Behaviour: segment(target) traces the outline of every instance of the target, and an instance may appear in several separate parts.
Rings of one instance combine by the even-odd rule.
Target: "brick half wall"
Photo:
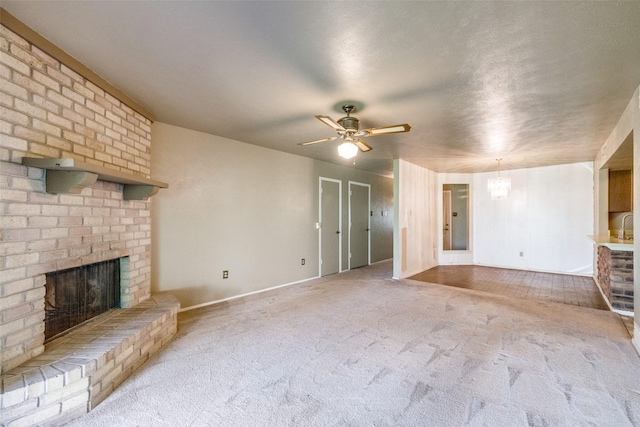
[[[633,251],[627,251],[613,250],[604,246],[598,246],[598,282],[611,307],[615,309],[631,312],[634,310],[634,294]]]

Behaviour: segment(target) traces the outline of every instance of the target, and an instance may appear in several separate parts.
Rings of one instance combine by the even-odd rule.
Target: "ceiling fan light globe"
[[[354,143],[350,142],[345,142],[338,146],[338,152],[340,156],[346,159],[350,159],[356,156],[358,152],[358,148]]]

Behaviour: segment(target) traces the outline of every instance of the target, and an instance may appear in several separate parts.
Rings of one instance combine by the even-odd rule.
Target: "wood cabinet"
[[[631,170],[613,170],[609,172],[609,212],[631,212],[633,209],[633,174]]]

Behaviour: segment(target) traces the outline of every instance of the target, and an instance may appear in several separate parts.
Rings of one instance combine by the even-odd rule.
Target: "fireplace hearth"
[[[46,274],[45,295],[45,343],[61,336],[86,321],[98,315],[120,306],[120,259],[106,261],[50,273]]]

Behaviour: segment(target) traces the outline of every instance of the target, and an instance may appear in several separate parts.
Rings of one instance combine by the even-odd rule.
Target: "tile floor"
[[[609,309],[592,277],[577,276],[478,266],[439,266],[410,277],[410,279],[433,283],[519,297],[527,299],[537,299],[591,308],[605,310]],[[631,338],[634,334],[633,318],[619,315]]]
[[[608,307],[594,281],[591,277],[578,276],[476,266],[439,266],[410,277],[410,279],[488,292],[530,299],[537,299],[599,309],[608,310]]]

